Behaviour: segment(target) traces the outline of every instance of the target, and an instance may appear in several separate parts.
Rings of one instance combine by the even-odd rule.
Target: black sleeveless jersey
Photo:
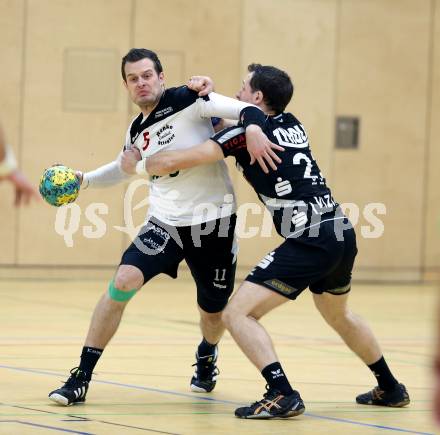
[[[264,132],[271,141],[282,146],[286,151],[274,151],[282,160],[282,164],[277,164],[277,170],[265,174],[257,163],[250,165],[250,157],[247,151],[245,133],[244,128],[240,125],[222,130],[211,138],[222,147],[225,156],[234,156],[239,169],[271,213],[277,232],[285,238],[302,229],[308,228],[325,219],[332,217],[338,205],[333,199],[331,193],[311,151],[307,135],[304,128],[297,118],[290,113],[283,113],[276,116],[268,116],[265,123]]]

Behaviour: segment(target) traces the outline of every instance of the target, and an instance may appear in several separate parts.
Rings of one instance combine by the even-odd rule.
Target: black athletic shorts
[[[137,237],[124,253],[120,264],[135,266],[142,271],[144,278],[144,284],[162,272],[173,278],[177,277],[178,264],[184,259],[188,265],[197,287],[197,303],[205,311],[211,313],[222,311],[233,291],[236,267],[236,253],[237,249],[235,235],[236,214],[218,220],[206,222],[198,226],[176,227],[168,225],[152,217],[141,230]]]
[[[308,287],[314,294],[321,294],[325,292],[340,295],[350,291],[351,275],[357,251],[355,232],[347,218],[343,219],[324,221],[319,225],[319,234],[314,231],[312,237],[308,232],[300,237],[287,238],[282,244],[273,251],[266,255],[245,280],[261,285],[279,293],[288,298],[294,300]],[[342,224],[344,228],[343,232],[335,226]]]

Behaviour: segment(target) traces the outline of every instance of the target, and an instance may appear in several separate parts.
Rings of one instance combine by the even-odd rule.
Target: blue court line
[[[303,414],[313,418],[322,419],[339,422],[349,423],[351,424],[363,426],[376,428],[381,429],[407,433],[422,435],[436,435],[433,433],[425,432],[421,432],[404,429],[393,427],[379,425],[359,422],[351,420],[345,419],[341,419],[333,417],[323,416],[318,415],[309,413],[305,413]]]
[[[29,422],[25,421],[15,420],[0,420],[0,423],[15,423],[32,426],[42,428],[66,432],[83,435],[95,435],[95,434],[88,432],[83,432],[72,430],[62,428],[58,427],[39,424]]]
[[[77,416],[74,414],[67,414],[68,417],[71,417],[75,419],[63,419],[60,421],[79,422],[83,422],[85,421],[105,424],[127,428],[132,429],[136,429],[151,432],[163,434],[168,435],[180,435],[175,433],[161,431],[148,428],[141,427],[112,422],[107,421],[103,420],[97,420],[86,418],[81,416]],[[15,408],[29,410],[47,414],[62,416],[66,416],[66,414],[50,411],[38,409],[16,405],[1,403],[0,401],[0,405],[3,405]]]
[[[397,427],[377,425],[368,423],[359,422],[351,420],[334,417],[323,416],[306,412],[303,415],[318,419],[322,419],[335,422],[349,424],[366,427],[372,427],[380,429],[420,435],[435,435],[434,433],[426,432],[422,432],[399,428]],[[141,386],[133,384],[120,383],[112,381],[98,380],[94,379],[93,382],[98,383],[153,392],[158,393],[190,398],[194,399],[194,394],[186,393]],[[1,365],[0,368],[18,371],[55,376],[60,376],[60,373],[51,372],[40,370]],[[243,405],[243,402],[238,402],[207,397],[197,397],[197,400],[202,400],[210,402],[237,405]]]

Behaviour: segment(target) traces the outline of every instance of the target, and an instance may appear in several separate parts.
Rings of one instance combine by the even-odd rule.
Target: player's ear
[[[255,105],[259,105],[264,100],[264,96],[262,92],[262,91],[259,90],[254,93],[254,103]]]
[[[126,89],[128,89],[128,86],[126,80],[123,80],[123,83]]]
[[[163,71],[161,72],[160,72],[158,76],[160,81],[161,85],[164,86],[164,75]]]

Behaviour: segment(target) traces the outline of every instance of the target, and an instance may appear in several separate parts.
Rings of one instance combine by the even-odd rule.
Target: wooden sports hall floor
[[[433,434],[438,432],[431,418],[432,379],[430,371],[434,332],[434,319],[438,293],[436,287],[428,285],[354,285],[351,298],[352,309],[367,318],[381,342],[385,355],[398,378],[407,385],[412,401],[407,409],[395,409],[359,406],[354,401],[356,394],[367,391],[374,385],[372,375],[318,316],[308,291],[296,301],[284,306],[264,320],[276,343],[277,349],[292,383],[301,393],[306,405],[306,413],[294,419],[265,421],[238,420],[233,415],[234,407],[260,398],[264,390],[264,382],[255,369],[240,352],[230,336],[226,335],[220,345],[219,367],[221,371],[216,390],[211,394],[194,394],[189,389],[195,347],[200,339],[194,289],[191,280],[172,280],[165,277],[151,282],[128,306],[120,329],[99,363],[85,404],[66,408],[54,405],[46,395],[65,380],[69,370],[77,364],[92,309],[100,294],[107,285],[105,280],[0,279],[0,434],[68,433],[81,434],[295,434]]]

